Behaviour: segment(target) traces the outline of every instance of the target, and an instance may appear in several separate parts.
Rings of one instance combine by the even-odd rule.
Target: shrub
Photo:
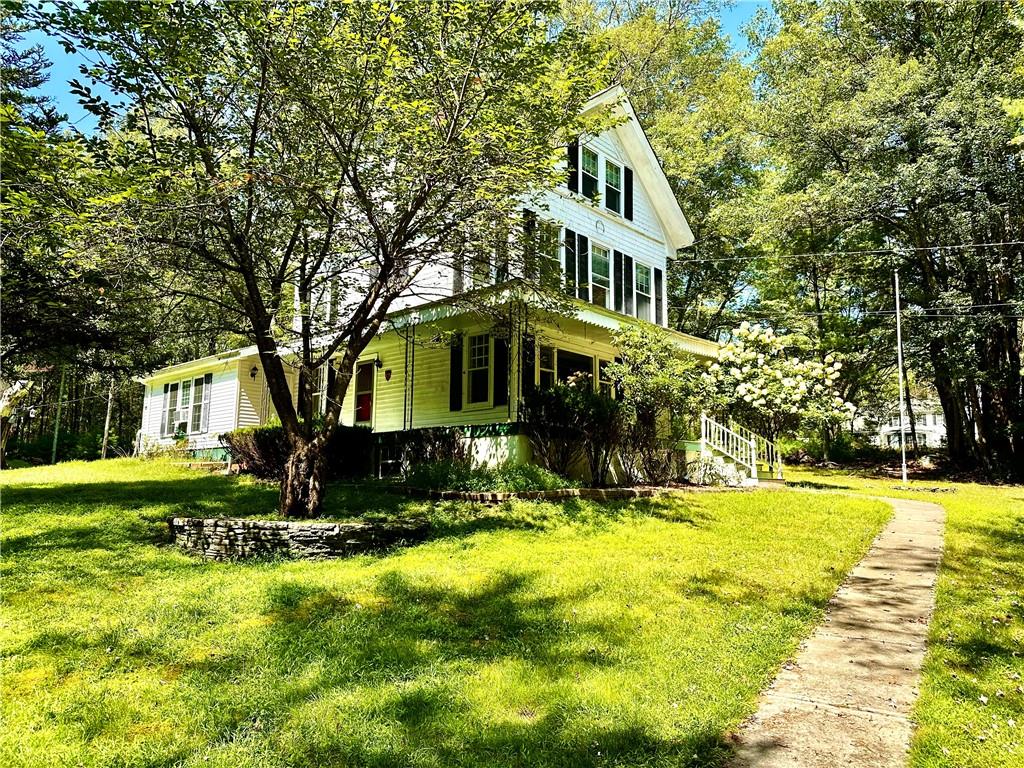
[[[668,481],[673,473],[675,445],[690,431],[695,416],[703,405],[703,385],[694,358],[680,355],[666,331],[645,327],[625,327],[613,336],[620,355],[617,361],[608,366],[606,373],[620,394],[624,435],[621,443],[620,458],[627,480],[632,483],[645,482],[660,485]]]
[[[606,395],[594,391],[590,377],[580,376],[568,383],[531,391],[524,398],[522,417],[536,458],[545,469],[561,476],[568,476],[574,465],[586,458],[592,485],[605,485],[611,461],[622,441],[623,429],[620,404]]]
[[[572,487],[576,484],[537,465],[508,463],[493,467],[475,467],[467,459],[456,462],[441,462],[421,463],[413,467],[406,476],[405,480],[408,485],[421,489],[478,492],[514,492],[548,490]]]
[[[379,445],[383,455],[388,457],[402,473],[420,464],[468,462],[470,458],[470,451],[462,428],[454,427],[428,427],[378,435]]]
[[[278,423],[260,426],[242,428],[220,435],[221,443],[230,453],[234,461],[244,466],[246,472],[263,479],[281,480],[289,452],[283,428]],[[327,469],[329,478],[368,476],[372,470],[373,442],[372,433],[368,428],[339,426],[334,438],[327,446]]]

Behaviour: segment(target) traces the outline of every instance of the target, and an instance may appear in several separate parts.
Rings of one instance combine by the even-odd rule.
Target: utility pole
[[[901,453],[902,481],[906,486],[908,480],[904,418],[904,389],[903,372],[904,368],[901,326],[901,310],[899,276],[898,269],[894,271],[894,286],[895,298],[898,370],[900,443]]]
[[[51,459],[51,465],[56,463],[60,423],[60,419],[62,414],[62,402],[64,398],[65,390],[65,382],[66,366],[62,365],[56,414],[52,446]]]
[[[110,383],[108,393],[106,413],[101,451],[101,459],[105,459],[107,455],[110,425],[114,392],[114,380],[112,376]]]

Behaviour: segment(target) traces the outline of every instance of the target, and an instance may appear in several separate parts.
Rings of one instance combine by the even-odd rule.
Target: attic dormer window
[[[622,187],[622,170],[620,166],[606,159],[605,162],[605,185],[604,204],[607,209],[621,215]]]
[[[597,153],[586,147],[581,148],[581,190],[583,195],[591,199],[596,199],[599,192],[599,158]]]

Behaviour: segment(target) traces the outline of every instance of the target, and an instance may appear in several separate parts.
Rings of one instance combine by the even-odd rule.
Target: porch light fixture
[[[251,369],[250,372],[250,377],[255,381],[257,377],[259,371],[258,367],[254,365]]]
[[[377,356],[374,362],[375,368],[379,369],[383,368],[383,363],[379,356]]]

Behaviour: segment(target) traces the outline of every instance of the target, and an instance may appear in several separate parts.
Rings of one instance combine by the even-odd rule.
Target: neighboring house
[[[937,401],[927,400],[913,400],[912,404],[915,420],[915,428],[918,446],[922,448],[937,448],[946,446],[946,429],[942,407]],[[875,445],[885,448],[900,448],[900,424],[899,405],[894,405],[890,412],[874,417],[862,416],[855,419],[852,426],[854,432],[863,435]],[[909,448],[913,443],[909,415],[904,412],[903,423],[906,444]]]
[[[561,289],[572,295],[571,310],[556,314],[517,301],[502,304],[502,275],[480,276],[441,266],[426,275],[415,296],[441,295],[430,302],[410,296],[397,302],[386,327],[363,351],[341,411],[344,424],[364,424],[382,435],[423,427],[463,426],[479,461],[528,460],[528,445],[518,433],[519,407],[525,391],[585,371],[599,388],[607,386],[603,367],[616,357],[612,333],[625,324],[650,323],[664,327],[681,352],[711,359],[718,350],[714,343],[667,329],[667,267],[679,249],[692,245],[693,235],[656,157],[621,87],[594,96],[586,110],[613,107],[626,119],[597,137],[570,145],[565,162],[567,183],[545,194],[537,213],[525,209],[523,224],[534,232],[541,254],[560,275]],[[146,389],[140,442],[145,446],[170,445],[176,433],[197,450],[219,448],[219,434],[240,427],[265,423],[275,415],[254,345],[165,368],[142,379]],[[464,309],[453,298],[469,289],[492,292],[502,320]],[[327,369],[318,391],[325,389]],[[314,402],[322,409],[319,391]]]

